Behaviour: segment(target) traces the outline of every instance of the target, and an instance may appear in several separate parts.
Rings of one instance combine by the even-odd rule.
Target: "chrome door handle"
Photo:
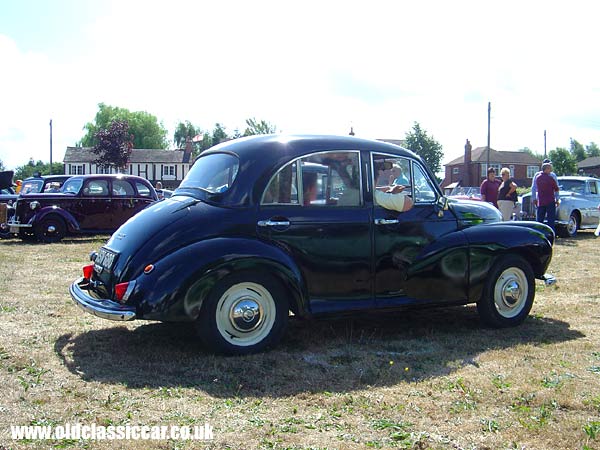
[[[395,219],[375,219],[374,222],[377,225],[399,224],[399,220]]]
[[[264,220],[260,220],[262,221],[258,221],[257,225],[263,227],[277,227],[275,226],[281,227],[285,227],[290,226],[290,222],[288,221],[280,221]]]

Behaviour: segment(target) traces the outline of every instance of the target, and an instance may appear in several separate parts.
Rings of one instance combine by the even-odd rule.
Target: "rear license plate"
[[[117,258],[118,254],[110,251],[102,247],[99,251],[94,263],[101,268],[106,270],[111,271]],[[101,273],[101,270],[97,271]]]

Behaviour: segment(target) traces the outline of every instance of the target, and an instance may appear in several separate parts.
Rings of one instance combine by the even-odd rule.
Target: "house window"
[[[538,166],[527,166],[527,177],[530,178],[534,178],[534,177],[538,170]]]
[[[495,170],[496,175],[499,176],[500,174],[501,169],[501,165],[499,164],[489,164],[490,169],[491,168],[494,168]],[[489,167],[485,164],[481,164],[481,176],[485,178],[486,176],[487,178],[487,167]]]
[[[83,165],[69,165],[69,175],[81,175],[84,173],[83,170]]]
[[[458,167],[454,167],[452,170],[453,175],[458,175],[459,173],[459,169]]]
[[[172,166],[163,166],[163,174],[162,172],[163,179],[175,179],[176,169],[174,165]]]

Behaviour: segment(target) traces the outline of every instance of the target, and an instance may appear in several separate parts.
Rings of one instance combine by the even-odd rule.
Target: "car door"
[[[111,224],[111,228],[116,230],[119,227],[140,210],[138,201],[136,197],[136,193],[133,185],[130,181],[124,178],[115,178],[111,180],[111,206],[110,210]]]
[[[590,228],[595,227],[598,225],[600,214],[598,207],[600,204],[600,196],[599,183],[594,180],[588,180],[586,183],[585,196],[585,200],[581,210],[582,214],[582,221],[581,226]]]
[[[457,230],[457,221],[452,211],[440,207],[439,201],[441,194],[435,187],[427,171],[421,166],[420,162],[392,155],[374,153],[371,160],[372,172],[371,181],[376,188],[390,184],[391,168],[396,165],[401,166],[408,182],[404,191],[412,197],[415,206],[403,213],[382,208],[373,198],[373,228],[375,284],[374,288],[377,307],[389,307],[418,302],[426,302],[432,299],[443,299],[449,302],[463,300],[467,297],[468,271],[468,245],[462,233],[453,233],[450,239],[444,237]]]
[[[291,255],[301,271],[305,281],[311,309],[315,313],[342,310],[369,308],[373,306],[372,292],[371,259],[372,246],[370,237],[371,219],[371,208],[365,204],[362,194],[360,151],[330,151],[315,153],[298,159],[287,164],[272,177],[262,197],[258,215],[258,233],[260,237],[273,243]]]
[[[91,178],[85,180],[79,194],[78,201],[73,201],[72,214],[77,217],[81,231],[107,231],[112,229],[110,212],[111,204],[111,199],[109,187],[109,181],[106,179]]]

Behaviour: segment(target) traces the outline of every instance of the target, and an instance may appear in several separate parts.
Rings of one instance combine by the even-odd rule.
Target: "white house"
[[[192,149],[190,144],[184,149],[169,150],[155,149],[132,149],[129,161],[126,168],[120,172],[143,177],[155,185],[157,181],[161,182],[164,188],[176,188],[187,174],[193,162],[191,157]],[[98,157],[90,147],[67,147],[63,161],[65,174],[74,175],[106,173],[116,173],[115,168],[104,168],[99,166],[94,162]]]

